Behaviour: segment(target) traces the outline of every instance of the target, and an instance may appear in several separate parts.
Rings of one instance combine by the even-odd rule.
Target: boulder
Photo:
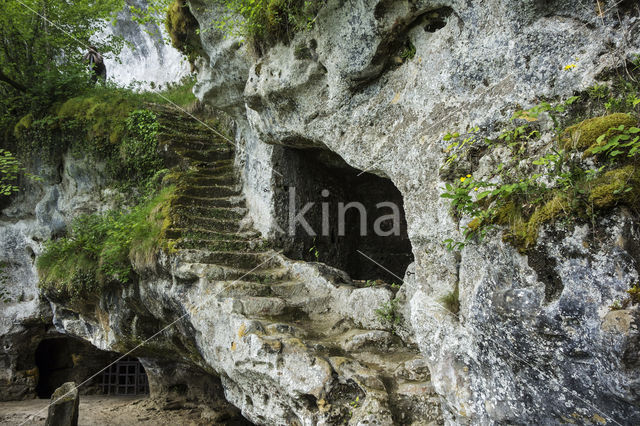
[[[66,382],[53,393],[45,426],[78,426],[79,402],[79,396],[78,391],[74,382]]]

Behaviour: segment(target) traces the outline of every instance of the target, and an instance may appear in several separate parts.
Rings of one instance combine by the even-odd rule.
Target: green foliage
[[[19,187],[17,185],[17,180],[20,174],[22,174],[26,177],[32,180],[37,181],[41,180],[40,178],[29,173],[26,173],[24,168],[20,164],[19,160],[10,152],[4,149],[0,148],[0,196],[9,196],[19,191]]]
[[[597,139],[602,135],[608,132],[612,127],[625,126],[631,127],[637,124],[637,118],[625,113],[617,113],[600,117],[595,117],[581,122],[573,126],[568,127],[562,134],[563,149],[585,150],[597,143]]]
[[[606,110],[611,113],[620,112],[640,111],[640,87],[637,81],[630,81],[621,79],[615,83],[614,94],[610,95],[605,104]],[[640,71],[636,68],[634,71]]]
[[[175,187],[169,187],[142,203],[128,210],[111,211],[106,213],[80,216],[73,222],[69,236],[47,242],[44,252],[38,259],[37,265],[40,276],[40,286],[50,297],[75,302],[90,301],[109,286],[118,284],[122,285],[130,283],[137,278],[131,263],[149,257],[161,247],[162,237],[169,204],[175,192]]]
[[[397,299],[394,299],[390,301],[385,303],[375,310],[376,315],[384,322],[388,324],[392,327],[398,326],[401,322],[401,317],[399,313],[399,303]]]
[[[609,87],[603,84],[597,84],[597,83],[587,89],[588,96],[594,100],[604,100],[608,98],[610,93]]]
[[[193,89],[197,79],[193,77],[185,77],[183,80],[177,83],[169,83],[161,92],[150,92],[142,93],[141,96],[148,97],[148,101],[163,104],[174,104],[183,107],[187,107],[197,102],[197,99],[193,93]]]
[[[164,167],[158,152],[157,137],[159,129],[155,114],[148,107],[149,103],[170,103],[181,104],[188,103],[195,99],[192,94],[193,80],[186,80],[179,85],[172,85],[162,92],[133,92],[127,89],[111,87],[96,87],[79,96],[71,98],[52,107],[47,115],[37,119],[31,114],[25,115],[14,127],[14,136],[17,143],[17,157],[24,162],[32,158],[36,155],[44,161],[55,163],[60,156],[69,150],[81,156],[89,154],[93,161],[106,162],[108,175],[115,181],[135,186],[144,186],[146,180],[150,179]]]
[[[71,2],[43,0],[4,0],[3,5],[3,12],[0,16],[0,100],[0,108],[4,113],[18,109],[23,112],[43,110],[56,100],[72,96],[89,86],[88,69],[82,58],[86,46],[95,34],[101,33],[124,4],[123,0],[102,0],[98,2],[89,0],[79,0]],[[102,53],[117,53],[123,44],[121,39],[108,35],[95,43]]]
[[[310,248],[308,252],[312,254],[315,259],[316,262],[320,261],[319,260],[319,252],[316,246],[315,237],[314,239],[314,245]]]
[[[533,121],[537,121],[542,114],[545,113],[551,118],[556,128],[560,126],[559,115],[560,115],[567,111],[568,107],[580,99],[577,95],[569,98],[563,102],[558,103],[554,105],[548,102],[543,102],[527,110],[520,110],[515,113],[512,119],[522,119],[530,122]]]
[[[596,143],[590,147],[585,152],[585,156],[595,155],[601,158],[605,157],[611,162],[615,162],[617,156],[624,155],[628,157],[634,157],[640,150],[640,128],[633,126],[620,125],[620,126],[610,128],[596,139]]]
[[[229,13],[218,20],[216,24],[219,28],[231,35],[243,37],[252,43],[258,52],[260,52],[279,41],[289,42],[296,32],[311,28],[319,11],[325,4],[327,0],[216,0],[225,5]]]
[[[19,162],[13,155],[11,152],[0,148],[0,196],[8,196],[18,191],[19,189],[15,184],[15,182],[21,169]]]
[[[630,287],[627,291],[628,296],[622,300],[616,300],[610,307],[611,310],[616,310],[627,309],[633,306],[640,304],[640,283],[636,282]]]
[[[405,47],[403,49],[400,54],[401,58],[405,60],[410,60],[414,58],[416,54],[416,48],[414,44],[409,41]]]
[[[471,241],[481,239],[496,226],[507,227],[502,238],[513,243],[523,251],[535,245],[540,227],[559,219],[580,217],[592,220],[597,211],[623,203],[632,207],[640,200],[640,169],[637,163],[637,154],[640,149],[640,130],[637,117],[624,113],[620,113],[585,120],[564,130],[560,128],[564,112],[579,99],[574,97],[557,105],[545,103],[525,111],[517,111],[513,120],[524,120],[528,123],[538,121],[542,114],[549,114],[553,121],[559,146],[548,149],[546,154],[538,157],[520,157],[527,151],[529,143],[541,138],[540,132],[526,124],[516,126],[502,132],[497,141],[511,147],[514,155],[509,167],[499,167],[490,180],[480,181],[469,174],[446,184],[441,196],[450,200],[453,213],[459,218],[468,218],[463,234],[464,241],[448,239],[443,242],[449,250],[460,250]],[[458,133],[451,133],[444,138],[460,146],[470,145],[480,140],[475,132],[464,139]],[[587,157],[595,158],[596,164],[584,162]],[[495,146],[496,142],[485,140],[486,147]],[[458,160],[450,156],[445,165]]]
[[[159,124],[156,116],[152,111],[146,110],[133,110],[126,119],[127,136],[123,140],[120,147],[120,154],[121,166],[126,176],[133,177],[144,180],[148,179],[159,170],[162,169],[163,163],[157,152],[157,135],[159,128]]]
[[[450,143],[446,148],[446,152],[448,156],[444,165],[443,168],[452,164],[458,160],[461,153],[468,149],[472,145],[478,142],[478,132],[480,131],[479,127],[474,127],[466,133],[462,135],[458,132],[447,133],[443,138],[443,140]]]

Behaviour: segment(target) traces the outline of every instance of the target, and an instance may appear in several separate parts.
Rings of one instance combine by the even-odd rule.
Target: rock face
[[[67,382],[58,388],[52,395],[52,402],[49,407],[48,416],[45,425],[48,426],[78,426],[79,404],[79,395],[75,382]]]
[[[42,178],[42,182],[25,182],[26,188],[17,195],[12,204],[3,210],[0,219],[0,290],[3,294],[0,312],[0,379],[3,384],[0,388],[0,399],[7,400],[32,397],[38,380],[38,374],[35,368],[35,354],[38,344],[51,330],[51,309],[48,303],[39,297],[37,286],[38,279],[34,261],[42,250],[42,243],[52,237],[61,233],[72,219],[79,214],[108,208],[110,191],[104,189],[105,178],[101,172],[102,167],[84,158],[69,154],[64,156],[57,165],[51,165],[34,158],[31,166]]]
[[[303,424],[330,424],[353,420],[393,424],[396,419],[411,422],[439,422],[440,412],[426,366],[416,348],[405,344],[392,333],[395,327],[377,316],[375,310],[391,300],[395,292],[385,286],[358,288],[345,273],[319,263],[294,262],[274,250],[242,221],[246,213],[239,180],[232,167],[234,152],[229,144],[177,110],[158,111],[163,132],[163,150],[175,152],[179,163],[188,164],[187,172],[175,176],[178,192],[170,205],[171,226],[165,231],[171,251],[162,253],[150,266],[136,265],[142,280],[134,287],[111,290],[102,297],[95,312],[82,312],[73,306],[55,308],[54,322],[58,329],[87,340],[104,350],[133,351],[142,361],[150,378],[152,395],[166,400],[168,408],[185,402],[219,407],[231,402],[247,419],[260,424],[276,424],[284,421]]]
[[[105,293],[94,313],[78,313],[70,306],[52,305],[56,329],[87,340],[103,350],[135,351],[149,371],[153,392],[223,406],[227,400],[256,424],[521,424],[639,424],[638,307],[611,312],[610,307],[639,278],[638,223],[636,214],[618,207],[589,225],[561,224],[542,228],[536,248],[523,255],[492,231],[480,245],[469,244],[457,255],[441,245],[446,238],[460,238],[460,225],[440,196],[443,183],[439,170],[446,159],[444,133],[479,126],[492,133],[519,107],[531,106],[543,98],[564,99],[592,85],[600,75],[640,51],[640,15],[634,2],[550,1],[431,1],[329,0],[310,30],[296,35],[289,45],[278,44],[256,60],[239,41],[223,37],[212,25],[220,11],[218,2],[190,1],[199,23],[207,58],[202,60],[196,94],[206,103],[231,115],[236,123],[236,149],[223,160],[199,157],[198,149],[185,150],[167,141],[167,149],[207,172],[193,178],[209,180],[197,193],[185,194],[194,210],[226,209],[222,218],[190,215],[201,230],[190,246],[160,255],[151,268],[142,269],[139,284]],[[397,279],[402,286],[362,286],[338,269],[317,262],[293,261],[263,242],[310,261],[308,250],[315,238],[287,234],[289,188],[295,185],[308,200],[322,201],[323,172],[338,169],[357,175],[363,170],[389,182],[401,195],[413,262]],[[68,194],[52,184],[38,195],[39,204],[18,199],[10,209],[32,211],[50,233],[72,213],[58,207]],[[9,258],[23,260],[18,270],[27,271],[35,299],[35,274],[23,252]],[[442,299],[458,289],[460,311],[445,309]],[[203,244],[205,233],[224,234],[225,247]],[[417,49],[413,59],[401,54],[408,42]],[[482,168],[498,166],[490,157],[478,159]],[[17,234],[20,221],[1,228]],[[6,370],[14,375],[16,360],[8,359]],[[3,313],[13,325],[26,321]],[[16,343],[19,330],[6,333]],[[197,375],[197,393],[189,387]],[[243,236],[231,243],[228,233]]]
[[[494,235],[481,246],[465,248],[459,257],[446,251],[441,243],[459,232],[446,204],[438,198],[443,184],[438,171],[444,160],[444,133],[479,126],[492,131],[519,106],[531,106],[541,98],[564,99],[593,84],[604,70],[617,67],[640,47],[637,5],[625,2],[598,10],[602,2],[554,2],[497,0],[484,3],[460,1],[328,1],[311,30],[297,35],[289,45],[277,45],[247,67],[247,55],[227,42],[207,49],[211,62],[204,64],[197,94],[210,104],[236,114],[247,200],[254,223],[266,235],[277,234],[280,169],[287,147],[331,150],[353,167],[389,178],[402,193],[415,262],[405,277],[401,296],[407,342],[415,342],[429,365],[432,383],[440,397],[446,419],[455,422],[544,423],[562,421],[627,423],[637,421],[637,367],[630,354],[637,349],[635,321],[635,309],[612,317],[608,308],[637,279],[637,221],[625,211],[615,211],[595,227],[607,230],[600,245],[592,245],[586,228],[552,229],[542,235],[537,250],[524,256]],[[460,315],[450,315],[438,301],[458,286],[460,293]],[[194,12],[205,29],[215,11],[196,7]],[[400,59],[400,52],[407,39],[417,48],[414,59]],[[234,64],[233,79],[226,80],[217,63]],[[235,92],[239,73],[246,81],[242,94]]]

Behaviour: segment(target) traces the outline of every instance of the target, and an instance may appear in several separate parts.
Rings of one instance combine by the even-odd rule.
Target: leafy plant
[[[310,29],[313,25],[319,11],[325,4],[326,0],[311,1],[307,0],[217,0],[226,7],[229,13],[217,19],[216,26],[228,34],[244,38],[251,42],[259,53],[278,41],[288,42],[296,32]]]
[[[88,40],[94,40],[101,54],[118,53],[124,44],[122,39],[113,35],[102,36],[99,41],[93,37],[98,33],[107,34],[103,32],[125,3],[121,0],[102,0],[98,2],[90,0],[79,0],[71,2],[65,2],[34,0],[4,0],[3,5],[3,12],[0,16],[0,110],[14,114],[47,110],[53,103],[75,95],[89,87],[89,70],[82,57]]]
[[[401,58],[405,60],[410,60],[414,58],[416,54],[416,48],[414,44],[409,41],[405,47],[403,49],[400,54]]]
[[[640,174],[636,165],[636,155],[640,149],[640,128],[636,126],[638,119],[628,114],[619,113],[587,120],[563,130],[559,128],[560,116],[569,106],[578,101],[579,97],[573,97],[555,106],[545,102],[526,111],[520,111],[514,114],[514,119],[523,119],[529,122],[537,121],[542,113],[547,113],[552,117],[560,146],[551,148],[549,152],[538,158],[520,159],[519,154],[525,152],[530,142],[540,138],[540,132],[525,125],[512,128],[501,133],[498,139],[510,144],[519,144],[520,148],[515,154],[508,167],[498,167],[490,182],[477,181],[470,173],[453,182],[447,182],[440,197],[450,199],[452,212],[459,219],[469,219],[463,231],[464,241],[446,239],[443,243],[450,250],[460,250],[472,240],[483,238],[489,230],[498,225],[507,226],[503,238],[516,244],[522,251],[535,244],[539,228],[544,224],[572,214],[589,218],[593,224],[596,209],[603,209],[623,202],[633,205],[640,195]],[[585,157],[593,157],[608,164],[594,167],[584,163]],[[467,145],[478,137],[468,137],[461,142]],[[446,136],[451,139],[460,138],[460,134],[453,133]],[[445,162],[455,161],[450,155]],[[578,149],[586,150],[579,156]]]
[[[133,179],[147,179],[163,167],[163,163],[157,152],[157,137],[159,126],[156,115],[152,111],[146,110],[133,110],[126,119],[126,124],[127,136],[123,139],[120,149],[120,162],[127,176]]]
[[[622,300],[618,300],[614,301],[610,308],[612,310],[617,310],[626,309],[632,306],[640,304],[640,283],[636,282],[626,291],[627,297]]]
[[[21,170],[18,160],[14,157],[12,153],[4,149],[0,148],[0,195],[8,196],[18,191],[20,189],[14,184]]]
[[[43,253],[38,259],[37,264],[41,279],[40,285],[50,296],[67,298],[73,301],[84,300],[98,294],[106,287],[113,284],[127,284],[136,279],[132,264],[133,260],[148,257],[148,253],[158,250],[161,246],[163,225],[167,215],[166,207],[174,194],[175,188],[169,187],[139,205],[127,210],[112,211],[107,213],[80,216],[73,222],[69,236],[48,242]]]
[[[25,171],[25,170],[20,164],[19,160],[10,152],[4,149],[0,148],[0,196],[8,196],[19,191],[19,187],[15,184],[20,174],[34,181],[41,181],[41,178]]]
[[[513,115],[512,119],[522,119],[531,122],[538,121],[541,114],[546,113],[552,120],[556,129],[560,127],[559,115],[565,112],[569,106],[576,102],[581,98],[578,96],[573,96],[562,102],[555,104],[555,105],[545,101],[527,110],[519,110]]]
[[[198,57],[203,56],[204,52],[200,37],[200,30],[198,22],[191,12],[189,4],[186,0],[174,0],[166,11],[165,27],[171,39],[172,45],[186,56],[192,65]]]
[[[622,125],[609,129],[606,133],[599,136],[594,147],[589,148],[585,153],[587,155],[594,155],[603,157],[607,157],[611,161],[615,161],[617,156],[625,155],[628,157],[634,157],[640,150],[640,128],[633,126],[629,127]]]
[[[319,260],[319,252],[315,244],[315,238],[314,240],[314,245],[310,248],[308,252],[313,254],[314,257],[316,262],[320,261]]]
[[[448,155],[443,168],[453,163],[458,160],[461,152],[462,152],[470,146],[478,142],[478,137],[479,127],[474,127],[464,134],[460,134],[459,132],[451,132],[446,134],[443,138],[443,141],[450,142],[445,151]]]
[[[588,96],[592,99],[599,100],[603,100],[608,98],[610,93],[608,86],[601,84],[595,84],[587,89]]]
[[[384,303],[378,308],[375,311],[376,314],[382,321],[387,323],[393,327],[401,323],[401,318],[399,314],[399,307],[397,298],[390,301],[385,303]]]

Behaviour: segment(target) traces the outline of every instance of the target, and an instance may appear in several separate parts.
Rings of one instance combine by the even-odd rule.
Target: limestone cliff
[[[446,184],[457,178],[497,183],[495,171],[506,165],[536,173],[528,159],[550,153],[552,144],[563,143],[556,131],[596,113],[596,83],[611,86],[616,71],[633,76],[633,55],[640,53],[640,12],[633,1],[379,1],[326,1],[310,28],[257,53],[238,40],[223,35],[215,24],[223,10],[217,1],[192,0],[189,7],[199,24],[202,49],[196,93],[203,103],[228,114],[234,122],[233,143],[174,108],[157,112],[166,131],[161,146],[175,164],[183,165],[165,236],[169,243],[151,259],[134,266],[139,277],[135,284],[109,289],[88,310],[49,295],[56,330],[88,340],[99,348],[123,353],[133,349],[149,371],[153,395],[169,394],[186,384],[186,397],[213,405],[229,401],[255,424],[637,424],[640,420],[637,308],[626,292],[639,281],[638,211],[611,190],[612,200],[588,216],[568,214],[573,207],[564,205],[539,223],[526,216],[529,235],[507,235],[512,223],[495,221],[483,237],[451,251],[442,241],[463,239],[470,218],[452,213],[449,201],[441,197]],[[3,314],[5,379],[15,382],[13,394],[27,391],[30,379],[16,356],[20,334],[47,323],[47,305],[38,295],[32,257],[39,255],[39,242],[62,230],[73,203],[99,202],[100,173],[85,170],[67,157],[63,166],[40,192],[32,191],[4,210],[1,244],[4,258],[12,263],[13,303]],[[367,205],[391,198],[404,208],[400,239],[314,237],[299,230],[289,234],[291,188],[296,188],[296,209],[309,202],[359,201]],[[536,133],[515,156],[512,145],[496,145],[514,112],[524,110]],[[476,126],[485,139],[449,168],[451,133],[476,134]],[[564,105],[553,118],[533,117],[531,108],[544,102]],[[566,99],[593,91],[592,101],[575,106]],[[317,230],[323,225],[322,213],[315,209],[306,217]],[[635,171],[625,181],[634,195],[637,191]],[[625,118],[638,121],[637,109]],[[590,192],[592,205],[601,202]]]

